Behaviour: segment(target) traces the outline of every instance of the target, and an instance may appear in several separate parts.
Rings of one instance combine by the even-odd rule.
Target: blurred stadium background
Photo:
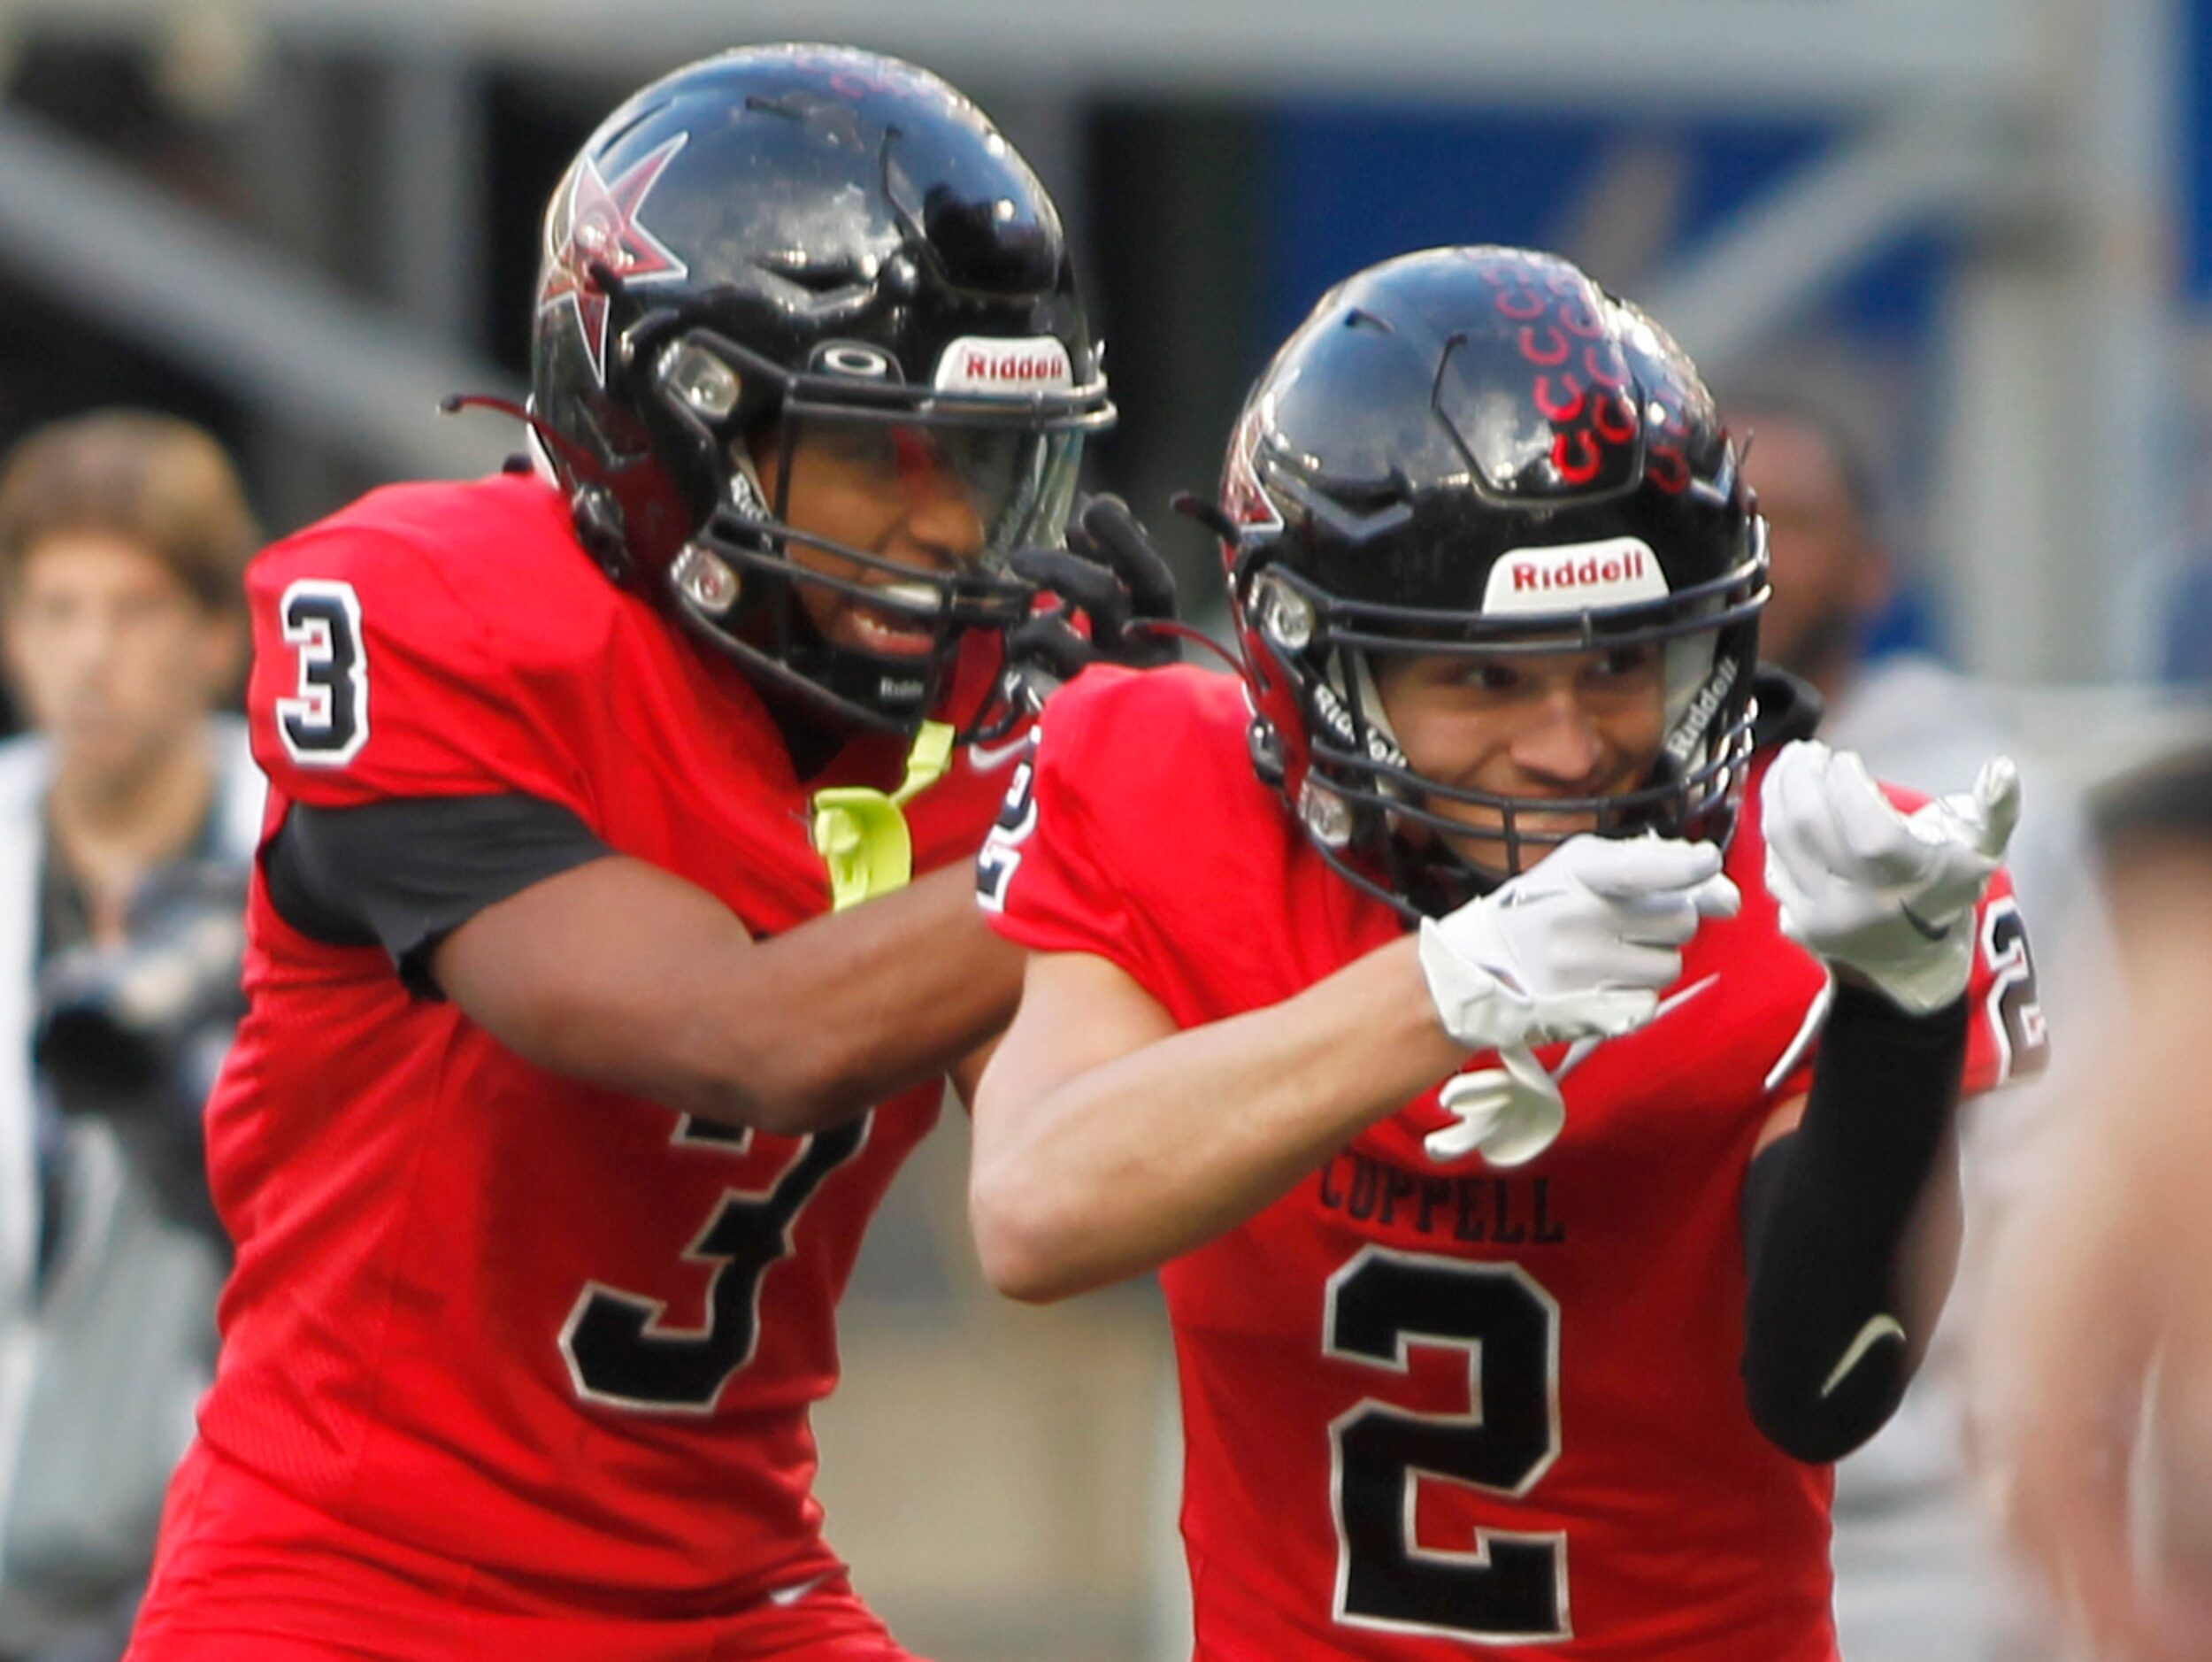
[[[520,387],[541,206],[565,158],[609,106],[650,75],[722,45],[782,38],[840,39],[915,58],[974,93],[1035,163],[1065,209],[1104,331],[1123,422],[1095,463],[1172,544],[1194,597],[1214,589],[1204,539],[1165,510],[1172,489],[1210,486],[1230,414],[1263,354],[1334,278],[1374,258],[1437,242],[1489,239],[1555,246],[1666,320],[1718,387],[1788,377],[1848,412],[1883,480],[1909,586],[1882,626],[1885,642],[1932,645],[1997,685],[2056,760],[2088,780],[2200,718],[2212,640],[2212,0],[1552,0],[1523,5],[1033,0],[0,0],[0,444],[50,417],[112,402],[155,404],[203,419],[236,450],[271,528],[285,531],[382,479],[484,471],[517,442],[496,417],[435,415],[441,394]],[[1044,1313],[993,1304],[972,1272],[961,1200],[962,1133],[955,1114],[879,1224],[850,1304],[848,1386],[822,1420],[832,1535],[908,1642],[950,1658],[1176,1654],[1171,1465],[1157,1432],[1168,1375],[1156,1309],[1141,1288]]]

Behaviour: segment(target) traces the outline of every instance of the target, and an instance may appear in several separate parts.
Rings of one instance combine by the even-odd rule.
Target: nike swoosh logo
[[[1718,973],[1714,973],[1685,988],[1659,1003],[1647,1028],[1699,996],[1720,979]],[[1563,1079],[1597,1049],[1604,1041],[1598,1037],[1586,1037],[1574,1042],[1552,1075],[1555,1081]]]
[[[978,743],[969,745],[966,750],[971,767],[974,772],[985,773],[995,771],[1017,758],[1027,750],[1032,741],[1025,735],[1002,745],[989,747]]]
[[[1885,1312],[1878,1314],[1865,1323],[1821,1389],[1820,1397],[1824,1399],[1832,1395],[1878,1343],[1893,1338],[1901,1343],[1906,1339],[1905,1331],[1895,1318]]]
[[[771,1589],[765,1597],[771,1604],[782,1608],[788,1608],[798,1603],[825,1580],[826,1576],[819,1575],[788,1587]]]

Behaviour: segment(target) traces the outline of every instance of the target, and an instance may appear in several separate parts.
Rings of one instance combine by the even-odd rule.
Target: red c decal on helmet
[[[1533,327],[1524,327],[1518,335],[1521,352],[1531,363],[1548,367],[1556,366],[1565,363],[1571,350],[1571,343],[1557,328],[1546,324],[1541,334],[1548,336],[1551,343],[1546,350],[1539,350],[1537,345],[1538,333]]]
[[[1655,485],[1670,495],[1678,495],[1687,489],[1691,477],[1689,466],[1681,450],[1673,445],[1653,445],[1650,449],[1647,475]]]
[[[1565,482],[1578,485],[1587,483],[1596,476],[1601,461],[1599,443],[1587,430],[1559,433],[1555,435],[1551,453],[1552,465]],[[1581,460],[1570,460],[1570,453],[1580,451]]]
[[[1516,289],[1502,290],[1495,297],[1495,304],[1499,312],[1508,318],[1518,321],[1527,321],[1541,316],[1547,308],[1546,298],[1540,293],[1526,287]]]
[[[1617,392],[1627,386],[1627,370],[1617,349],[1602,352],[1598,346],[1586,346],[1583,355],[1583,367],[1589,380],[1596,385]]]
[[[1625,398],[1616,394],[1594,401],[1592,411],[1592,421],[1600,436],[1609,443],[1624,444],[1632,441],[1637,433],[1635,420]]]
[[[1553,377],[1546,373],[1537,376],[1533,394],[1534,401],[1540,412],[1551,421],[1563,424],[1575,421],[1582,415],[1588,397],[1587,391],[1572,373],[1569,373],[1558,378],[1563,388],[1571,389],[1571,397],[1555,397],[1552,392]]]
[[[1604,332],[1601,323],[1578,295],[1563,302],[1560,309],[1560,321],[1568,332],[1585,340],[1602,339]]]

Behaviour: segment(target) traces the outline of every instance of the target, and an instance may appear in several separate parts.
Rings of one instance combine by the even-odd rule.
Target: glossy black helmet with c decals
[[[584,145],[549,204],[537,297],[530,401],[545,451],[587,545],[618,580],[634,584],[754,676],[850,724],[904,733],[937,710],[965,632],[1002,628],[1027,614],[1034,590],[1003,569],[1005,551],[1060,540],[1085,435],[1113,418],[1056,207],[1029,167],[975,105],[936,76],[895,58],[833,46],[782,45],[733,51],[680,69],[629,98]],[[978,545],[926,570],[794,528],[784,512],[795,453],[819,444],[887,492],[951,480],[974,516]],[[864,606],[894,651],[831,641],[810,625],[799,585],[823,584]],[[792,560],[793,547],[818,551],[827,574]]]
[[[1731,831],[1749,755],[1757,615],[1767,594],[1763,530],[1711,397],[1686,354],[1650,319],[1556,256],[1503,247],[1460,247],[1407,255],[1360,273],[1328,294],[1257,380],[1232,438],[1222,486],[1232,607],[1245,657],[1256,765],[1283,790],[1310,835],[1345,873],[1409,912],[1441,910],[1530,865],[1565,835],[1532,827],[1530,816],[1583,815],[1603,835],[1642,830],[1720,841]],[[1379,652],[1509,654],[1620,648],[1647,642],[1663,646],[1663,735],[1645,780],[1624,795],[1584,798],[1494,796],[1422,776],[1409,768],[1375,693],[1368,655]],[[1433,812],[1446,799],[1476,805],[1495,826],[1470,857],[1468,826]]]

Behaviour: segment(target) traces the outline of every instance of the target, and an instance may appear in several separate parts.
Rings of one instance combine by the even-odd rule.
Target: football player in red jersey
[[[176,1480],[133,1654],[142,1662],[334,1658],[605,1662],[900,1657],[820,1533],[808,1408],[835,1381],[833,1312],[872,1208],[937,1111],[941,1078],[1011,1013],[1020,958],[976,919],[968,868],[1004,789],[1002,764],[956,741],[1021,711],[1014,637],[1056,673],[1115,644],[1132,603],[1171,601],[1124,517],[1094,510],[1102,564],[1056,550],[1083,436],[1111,416],[1055,208],[1032,173],[972,104],[910,65],[839,48],[779,46],[705,59],[639,92],[587,142],[549,209],[529,411],[542,466],[474,483],[383,489],[265,551],[252,568],[251,737],[273,789],[250,912],[250,1012],[207,1120],[213,1193],[236,1244],[219,1373]],[[1093,627],[1087,642],[1025,573],[1082,589]]]
[[[1217,1662],[1493,1656],[1678,1662],[1831,1662],[1826,1466],[1893,1410],[1940,1294],[1954,1104],[2040,1053],[2024,940],[1998,865],[2017,792],[2001,760],[1965,796],[1923,804],[1874,785],[1854,758],[1802,741],[1814,712],[1753,667],[1766,573],[1762,526],[1696,370],[1653,322],[1554,257],[1470,247],[1407,256],[1357,275],[1327,296],[1258,381],[1231,443],[1220,514],[1243,675],[1089,676],[1048,711],[978,869],[986,912],[1031,953],[1022,1004],[977,1100],[971,1209],[987,1271],[1013,1296],[1048,1300],[1160,1265],[1178,1343],[1187,1450],[1184,1514],[1200,1657]]]

